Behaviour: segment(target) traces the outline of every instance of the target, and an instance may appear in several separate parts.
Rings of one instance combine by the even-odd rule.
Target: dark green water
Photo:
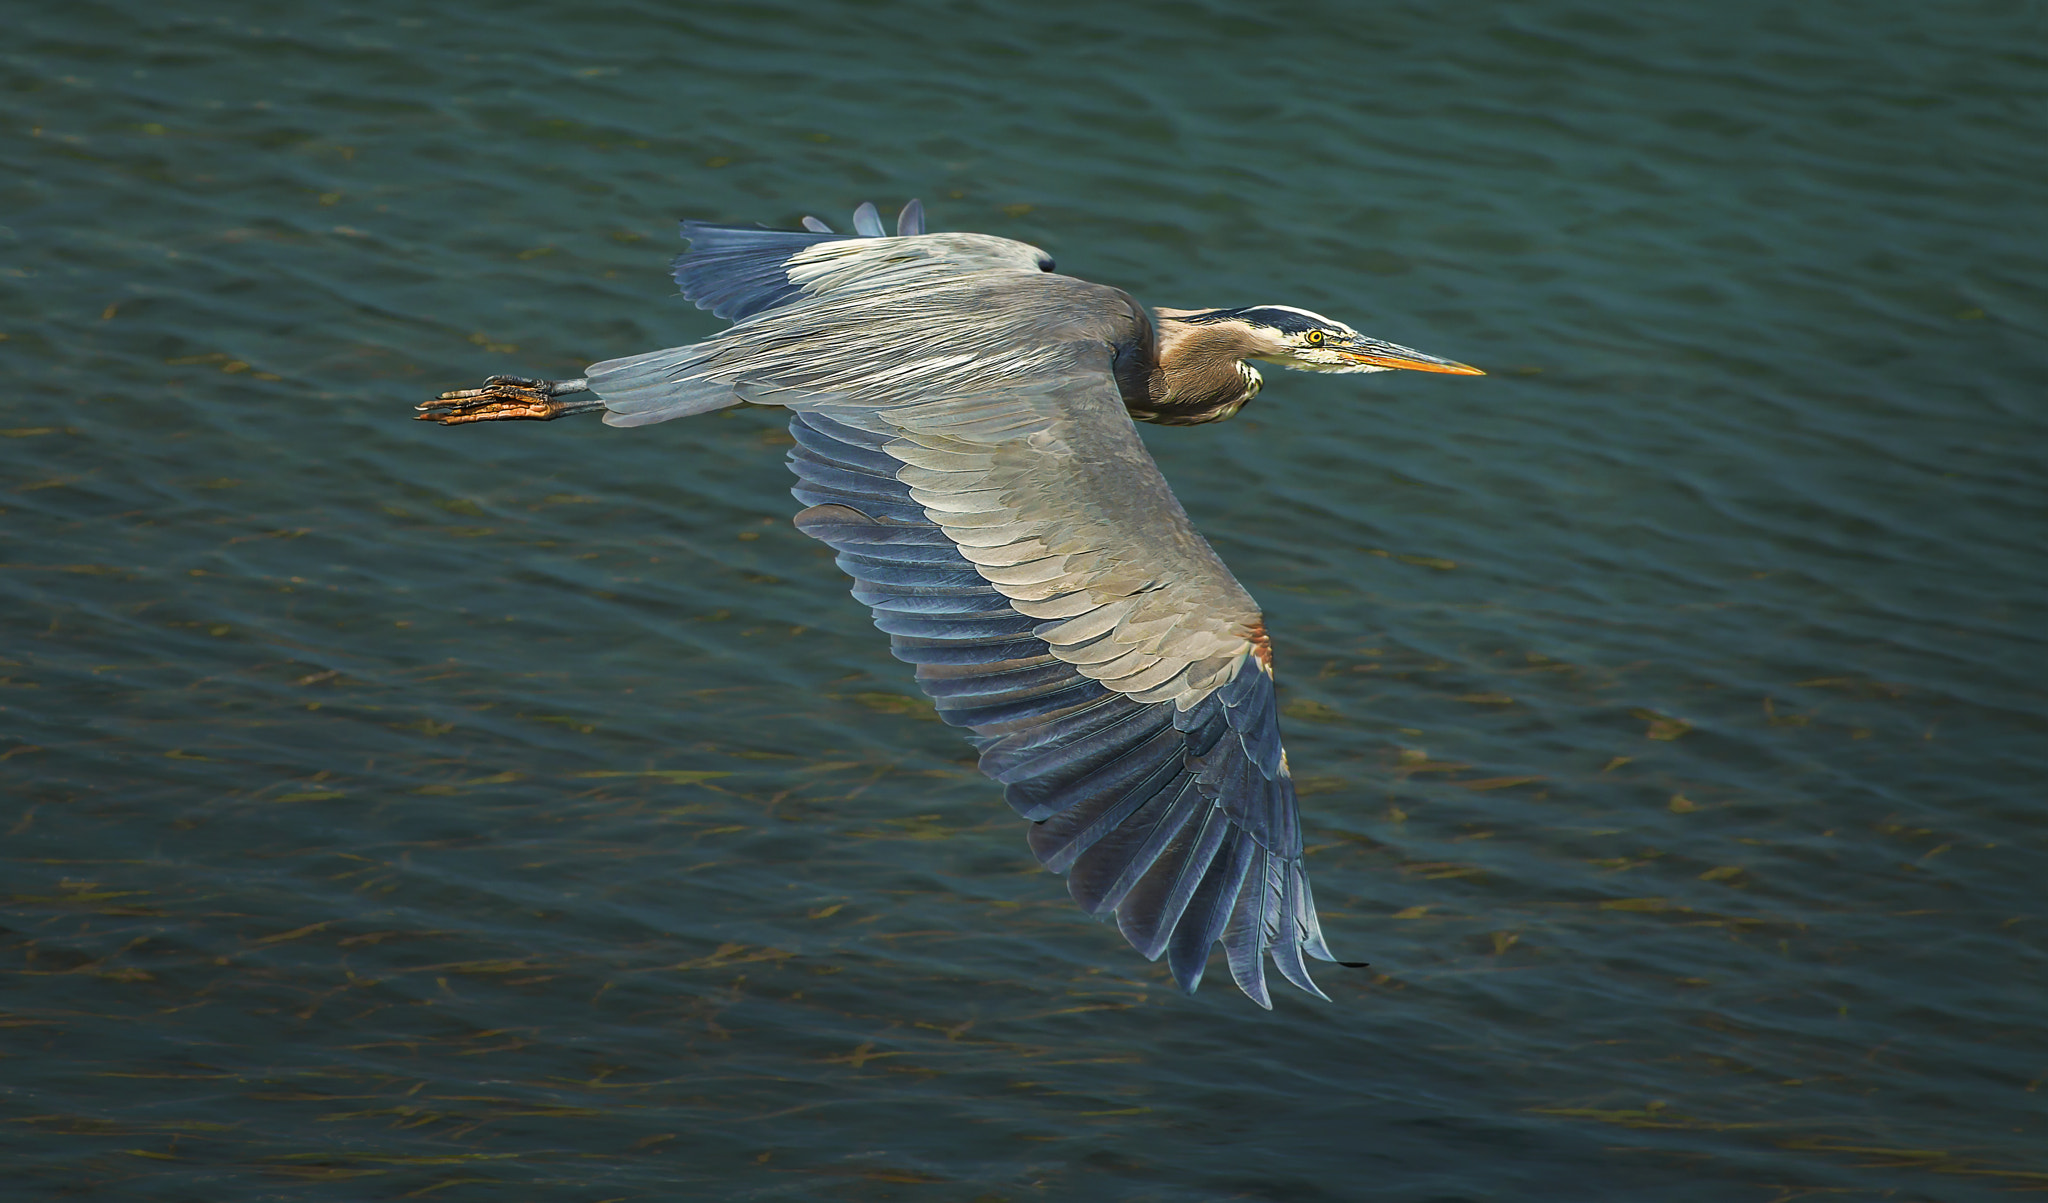
[[[1600,5],[890,5],[276,6],[47,5],[9,18],[0,127],[1,617],[0,1129],[8,1196],[168,1200],[1592,1200],[1989,1199],[2048,1188],[2047,849],[2048,23],[2039,4]],[[1484,379],[1280,375],[1238,420],[1147,436],[1190,511],[1269,613],[1329,941],[1371,965],[1262,1013],[1218,980],[1189,1000],[1035,867],[1017,821],[915,692],[820,547],[792,530],[778,415],[750,410],[625,432],[588,422],[445,430],[407,421],[412,402],[499,370],[548,375],[710,332],[665,277],[679,215],[776,224],[918,195],[938,227],[1018,236],[1158,305],[1294,303],[1494,373]]]

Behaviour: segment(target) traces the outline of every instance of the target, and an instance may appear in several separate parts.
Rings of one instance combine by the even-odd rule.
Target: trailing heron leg
[[[498,375],[489,377],[480,388],[445,391],[437,399],[417,405],[417,419],[447,425],[500,420],[527,420],[544,421],[605,408],[604,402],[594,395],[563,402],[559,396],[591,392],[587,379],[553,381]]]

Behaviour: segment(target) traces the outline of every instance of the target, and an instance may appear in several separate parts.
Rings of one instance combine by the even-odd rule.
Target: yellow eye
[[[1306,333],[1306,341],[1311,345],[1320,345],[1324,340],[1323,332],[1319,330],[1313,329]]]

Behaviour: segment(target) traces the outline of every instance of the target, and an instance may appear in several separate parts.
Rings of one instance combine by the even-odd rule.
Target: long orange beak
[[[1330,348],[1346,358],[1362,366],[1385,369],[1402,369],[1437,373],[1478,376],[1487,374],[1470,366],[1371,337],[1359,336],[1354,338],[1332,339]]]
[[[1399,353],[1359,353],[1343,351],[1346,356],[1362,364],[1383,368],[1415,370],[1429,372],[1477,376],[1487,375],[1484,371],[1458,362],[1421,355],[1403,348]]]

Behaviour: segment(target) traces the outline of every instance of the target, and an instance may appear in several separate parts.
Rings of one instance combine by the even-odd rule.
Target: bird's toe
[[[495,376],[488,379],[483,387],[445,391],[433,400],[417,404],[417,419],[445,425],[504,420],[549,420],[562,415],[565,405],[535,385],[545,383],[516,377]]]

